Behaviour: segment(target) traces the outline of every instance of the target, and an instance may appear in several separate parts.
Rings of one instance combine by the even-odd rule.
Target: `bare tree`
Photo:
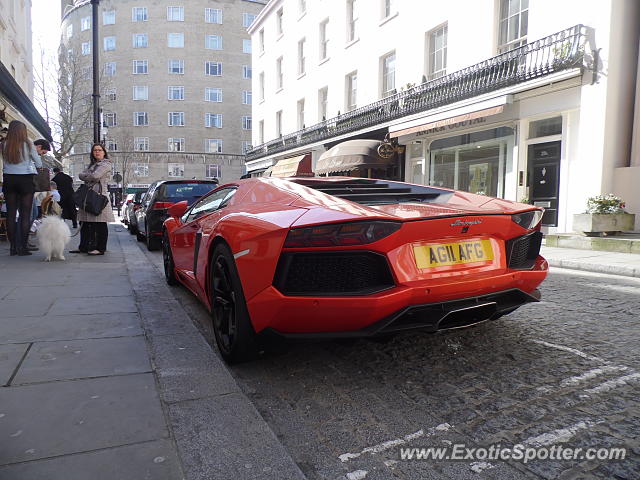
[[[122,178],[123,192],[125,192],[127,184],[135,177],[135,173],[134,164],[139,161],[140,153],[136,151],[136,147],[133,135],[131,133],[131,129],[127,128],[119,128],[119,135],[115,138],[118,149],[112,156],[114,160],[114,169],[121,174]]]

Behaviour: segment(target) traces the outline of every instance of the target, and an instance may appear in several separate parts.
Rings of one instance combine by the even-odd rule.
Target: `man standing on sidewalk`
[[[53,170],[55,176],[51,179],[57,184],[61,198],[60,205],[63,209],[62,218],[71,220],[73,224],[73,228],[77,228],[77,212],[74,200],[73,199],[73,178],[63,172],[57,166]]]

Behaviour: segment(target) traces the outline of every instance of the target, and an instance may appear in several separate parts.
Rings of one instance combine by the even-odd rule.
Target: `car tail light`
[[[397,222],[383,221],[372,221],[368,222],[355,222],[323,225],[312,227],[295,228],[290,230],[285,241],[284,248],[324,247],[333,246],[346,246],[367,244],[375,242],[392,234],[401,228],[401,224]]]
[[[522,227],[528,230],[534,229],[540,222],[543,216],[544,210],[539,209],[512,215],[512,221],[513,221]]]
[[[173,205],[175,203],[171,202],[155,202],[153,205],[153,210],[162,210],[167,209]]]

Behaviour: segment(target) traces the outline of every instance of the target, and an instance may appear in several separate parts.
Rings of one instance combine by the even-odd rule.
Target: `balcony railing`
[[[362,129],[375,126],[389,121],[432,109],[564,70],[582,67],[586,39],[585,26],[577,25],[522,46],[445,76],[421,84],[373,103],[263,144],[247,152],[246,162]]]

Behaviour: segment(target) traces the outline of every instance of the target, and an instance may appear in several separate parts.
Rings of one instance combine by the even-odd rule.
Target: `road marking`
[[[480,461],[482,462],[473,462],[470,464],[470,468],[473,472],[478,473],[480,473],[485,470],[490,469],[495,467],[490,463]]]
[[[594,422],[586,420],[565,428],[553,430],[553,431],[544,433],[527,439],[520,443],[526,445],[530,445],[540,447],[570,440],[578,431],[590,428],[605,421],[601,420]]]
[[[630,384],[627,382],[634,381],[640,378],[640,373],[633,373],[616,379],[610,380],[590,389],[586,389],[585,392],[592,394],[597,394],[603,392],[607,392],[617,387]]]
[[[363,470],[356,470],[358,471],[351,472],[346,474],[346,476],[347,480],[361,480],[365,478],[368,472]]]
[[[574,348],[569,347],[561,345],[555,344],[540,340],[531,340],[535,343],[542,345],[571,353],[586,359],[600,362],[605,363],[607,362],[599,357],[590,355],[583,352]]]
[[[560,382],[560,387],[574,386],[580,383],[591,379],[603,374],[610,372],[615,372],[628,370],[628,367],[624,366],[609,366],[605,365],[600,367],[595,368],[577,376],[570,377]]]

